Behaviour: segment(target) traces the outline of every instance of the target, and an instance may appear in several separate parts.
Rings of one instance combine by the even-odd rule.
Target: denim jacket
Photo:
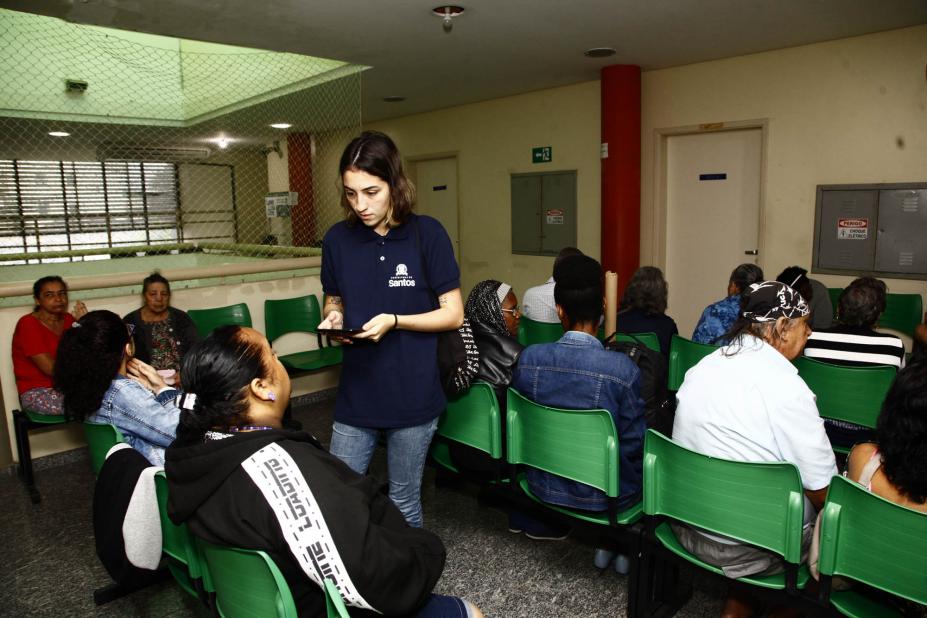
[[[611,412],[619,438],[619,510],[628,507],[638,499],[641,490],[643,441],[646,425],[643,410],[644,404],[640,396],[640,371],[626,355],[606,350],[595,337],[576,331],[567,331],[558,342],[529,346],[521,353],[511,386],[531,400],[547,406],[571,409],[605,409]],[[594,511],[606,510],[607,502],[604,491],[529,467],[527,474],[529,485],[539,498],[552,504]]]
[[[174,389],[166,389],[156,396],[136,381],[117,375],[104,395],[100,408],[86,419],[92,422],[113,424],[119,429],[128,444],[145,456],[154,465],[164,465],[164,449],[175,440],[180,411],[174,404],[174,399],[180,393]]]

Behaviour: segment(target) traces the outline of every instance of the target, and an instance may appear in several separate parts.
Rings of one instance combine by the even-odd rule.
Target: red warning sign
[[[865,240],[868,238],[869,222],[868,218],[838,218],[837,223],[837,240]]]

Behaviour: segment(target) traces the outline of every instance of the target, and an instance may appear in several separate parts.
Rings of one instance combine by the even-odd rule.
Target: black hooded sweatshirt
[[[318,583],[320,576],[334,579],[348,605],[372,608],[390,617],[413,613],[426,602],[444,567],[445,549],[439,537],[425,530],[410,527],[384,490],[372,477],[359,475],[326,451],[308,433],[269,430],[239,433],[220,440],[182,444],[180,439],[167,449],[165,469],[169,488],[168,516],[177,524],[186,523],[193,534],[213,543],[266,551],[279,567],[291,589],[300,616],[325,616],[325,598]]]

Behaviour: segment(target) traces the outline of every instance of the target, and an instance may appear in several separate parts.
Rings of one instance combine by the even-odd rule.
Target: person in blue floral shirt
[[[731,274],[728,285],[727,297],[712,304],[705,308],[693,333],[692,340],[699,343],[718,345],[726,342],[720,340],[738,318],[742,291],[752,284],[764,280],[763,271],[759,266],[749,263],[738,265]]]

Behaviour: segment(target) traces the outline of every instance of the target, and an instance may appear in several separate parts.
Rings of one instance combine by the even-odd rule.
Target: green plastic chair
[[[330,579],[326,578],[324,584],[326,602],[327,618],[350,618],[349,614],[337,588]]]
[[[603,526],[628,526],[641,518],[642,512],[640,502],[620,512],[615,508],[619,494],[619,441],[611,414],[606,410],[569,410],[550,407],[534,403],[510,387],[507,392],[507,460],[516,470],[512,477],[525,495],[545,507],[579,520]],[[524,473],[517,468],[526,465],[600,489],[608,498],[611,508],[606,512],[591,512],[571,509],[546,503],[535,496],[531,491]]]
[[[67,423],[74,419],[65,415],[48,415],[39,413],[29,409],[12,410],[14,432],[19,464],[18,468],[19,474],[28,492],[33,503],[40,503],[41,495],[35,484],[29,437],[29,432],[35,430]]]
[[[667,386],[670,391],[678,391],[683,382],[686,372],[703,358],[719,348],[713,345],[697,343],[674,334],[671,341],[668,368],[668,382]]]
[[[341,364],[343,355],[341,347],[323,347],[322,338],[317,332],[318,325],[321,321],[321,313],[318,301],[315,295],[308,295],[300,297],[276,300],[265,300],[264,306],[266,335],[271,344],[281,336],[295,332],[317,334],[318,349],[278,356],[279,360],[288,368],[301,371],[311,371]]]
[[[870,493],[856,483],[837,475],[831,482],[821,520],[819,569],[822,577],[821,600],[828,601],[844,615],[858,617],[880,617],[900,614],[855,590],[830,591],[830,577],[837,576],[848,578],[916,603],[927,604],[927,515],[896,504]]]
[[[112,447],[119,443],[124,442],[124,439],[121,433],[115,425],[107,423],[96,423],[88,421],[84,421],[83,426],[88,446],[91,463],[94,474],[97,476],[105,461],[107,454]]]
[[[800,567],[804,498],[799,472],[792,463],[756,463],[736,462],[703,455],[680,446],[651,428],[645,436],[643,472],[643,510],[646,515],[672,519],[766,549],[783,557],[786,564],[786,571],[775,575],[742,577],[738,581],[769,589],[786,589],[792,592],[804,587],[810,576],[806,564]],[[650,536],[663,548],[672,554],[715,574],[724,575],[720,569],[703,561],[683,548],[665,518],[650,521]]]
[[[850,422],[874,429],[884,398],[896,375],[896,369],[890,366],[850,367],[821,362],[807,357],[799,357],[794,363],[798,369],[799,374],[815,395],[818,411],[822,417]],[[849,452],[844,448],[836,448],[837,452]]]
[[[215,589],[215,608],[221,618],[297,618],[296,606],[288,585],[279,569],[265,552],[221,546],[197,539],[197,543],[203,552],[212,584]]]
[[[902,294],[888,293],[886,297],[886,307],[878,322],[878,327],[895,330],[911,337],[917,325],[921,324],[924,316],[922,298],[920,294]]]
[[[200,338],[205,338],[217,327],[225,325],[237,325],[245,327],[252,327],[252,319],[247,303],[240,303],[228,306],[206,309],[193,309],[186,311],[195,324]]]
[[[446,441],[455,441],[483,451],[501,464],[503,455],[502,442],[501,410],[493,388],[485,382],[476,382],[471,385],[469,389],[454,397],[448,397],[447,406],[439,421],[436,435],[441,439],[433,441],[431,453],[434,460],[444,467],[454,472],[459,472],[451,461]]]
[[[562,325],[558,323],[547,323],[534,321],[522,316],[519,323],[518,342],[525,346],[541,343],[550,343],[558,340],[563,336],[564,332]]]
[[[660,347],[659,340],[656,334],[651,332],[646,333],[636,333],[632,334],[616,333],[615,338],[615,342],[634,343],[639,343],[644,345],[653,351],[660,352]]]
[[[155,485],[161,523],[162,549],[169,570],[177,583],[188,593],[204,602],[208,603],[208,594],[211,590],[208,573],[205,567],[203,559],[193,537],[185,524],[177,525],[170,520],[167,513],[168,490],[165,472],[161,470],[155,473]]]

